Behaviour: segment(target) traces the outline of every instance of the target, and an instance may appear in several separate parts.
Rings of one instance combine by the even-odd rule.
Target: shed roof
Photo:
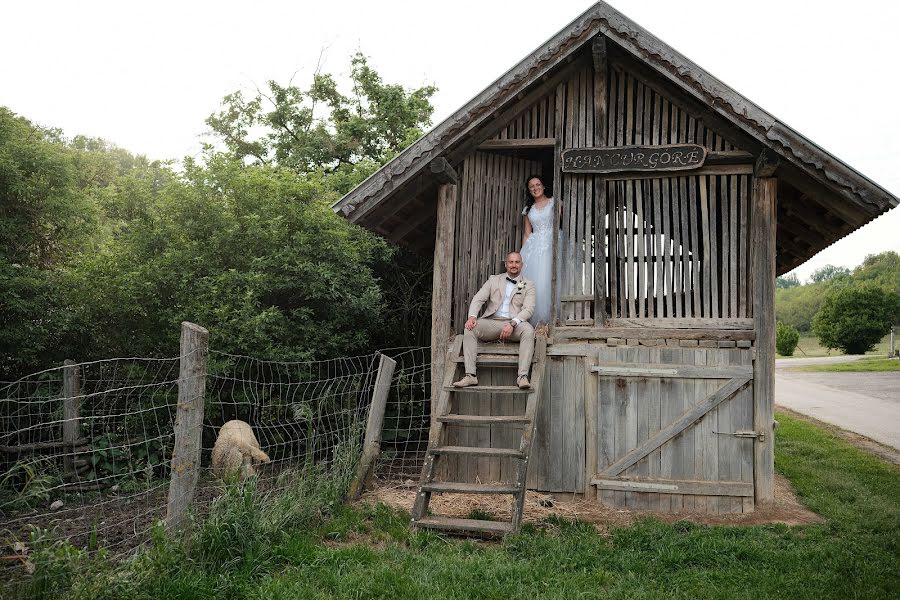
[[[556,82],[553,76],[597,35],[603,35],[681,93],[727,124],[747,149],[757,155],[767,148],[782,158],[776,176],[787,185],[779,186],[779,197],[777,269],[780,274],[794,268],[834,242],[900,203],[898,198],[741,95],[604,2],[596,3],[449,117],[441,122],[333,205],[333,209],[353,222],[382,234],[394,241],[426,249],[433,243],[434,209],[417,213],[418,222],[402,228],[402,236],[381,227],[386,215],[406,205],[409,198],[432,192],[434,183],[428,166],[434,158],[444,157],[454,164],[497,131],[505,116],[528,99],[547,92]]]

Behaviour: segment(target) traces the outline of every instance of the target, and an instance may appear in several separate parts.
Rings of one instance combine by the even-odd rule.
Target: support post
[[[357,473],[348,493],[348,499],[352,501],[358,499],[370,480],[372,475],[374,464],[380,452],[380,445],[387,398],[389,394],[393,375],[397,362],[381,353],[378,370],[368,417],[365,437]]]
[[[606,286],[606,265],[607,259],[606,236],[606,219],[608,212],[606,181],[602,176],[593,175],[593,182],[596,205],[594,228],[594,272],[594,322],[597,327],[605,326],[607,320],[606,305],[607,301]],[[594,70],[594,147],[603,147],[607,145],[608,109],[608,61],[606,37],[598,34],[592,41],[592,50]],[[586,488],[590,485],[586,479]]]
[[[895,329],[892,324],[890,334],[890,352],[889,357],[893,358],[896,354],[895,349]]]
[[[774,296],[776,273],[775,267],[776,249],[776,216],[777,178],[754,177],[752,197],[752,220],[751,271],[753,275],[753,311],[756,334],[756,355],[754,363],[754,429],[760,436],[754,445],[754,478],[755,504],[757,508],[770,507],[774,500],[774,389],[775,323]]]
[[[68,359],[64,361],[63,378],[63,417],[62,436],[64,456],[64,469],[66,473],[75,473],[75,447],[79,437],[80,425],[80,385],[78,368],[75,361]]]
[[[438,191],[436,237],[433,266],[432,319],[431,328],[431,420],[433,424],[436,417],[436,406],[444,376],[446,358],[451,332],[452,287],[455,249],[455,227],[457,204],[457,186],[453,184],[441,184]]]
[[[171,474],[166,517],[166,527],[171,531],[180,527],[183,523],[194,496],[200,469],[202,427],[208,357],[208,330],[190,322],[182,322],[180,345],[180,370],[178,384],[178,397],[175,426],[175,441],[171,465]]]

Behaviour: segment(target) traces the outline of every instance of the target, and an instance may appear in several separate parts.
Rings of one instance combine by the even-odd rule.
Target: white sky
[[[433,99],[437,124],[590,6],[591,2],[570,0],[500,2],[460,0],[451,3],[383,1],[313,2],[161,0],[152,3],[32,0],[5,4],[0,49],[0,104],[40,124],[62,127],[69,136],[80,133],[104,138],[150,158],[176,158],[198,154],[207,116],[217,108],[222,96],[239,88],[248,91],[270,79],[306,84],[324,48],[324,70],[343,77],[349,70],[349,55],[360,48],[386,81],[412,87],[434,82],[440,89]],[[900,55],[900,3],[887,0],[857,0],[853,3],[757,0],[750,3],[709,0],[613,0],[616,8],[752,101],[900,197],[900,73],[895,61]],[[894,210],[824,251],[796,270],[802,280],[824,263],[856,267],[866,254],[900,249],[900,209]]]

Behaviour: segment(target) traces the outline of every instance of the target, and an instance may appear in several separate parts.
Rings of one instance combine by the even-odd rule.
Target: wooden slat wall
[[[601,218],[609,224],[609,240],[606,245],[608,293],[610,299],[609,318],[748,318],[752,316],[752,304],[749,294],[749,234],[748,219],[751,187],[750,175],[704,175],[698,176],[607,181],[606,205],[610,214]]]
[[[457,237],[454,271],[453,327],[456,332],[461,332],[469,304],[474,295],[490,275],[503,271],[503,261],[507,252],[520,249],[524,220],[520,213],[524,204],[525,180],[529,175],[540,171],[540,163],[496,154],[475,152],[464,160],[460,185],[460,205],[457,211],[456,233]]]
[[[625,471],[622,476],[642,480],[732,482],[753,483],[753,439],[736,437],[728,433],[753,430],[752,406],[753,388],[749,385],[713,409],[695,424]],[[690,407],[698,403],[723,385],[724,380],[640,377],[598,377],[597,398],[589,398],[585,402],[595,402],[599,423],[595,447],[597,451],[597,470],[601,471],[669,424]],[[716,514],[750,512],[754,509],[752,496],[715,496],[629,491],[601,490],[597,494],[602,503],[615,507],[668,512],[691,511]],[[605,363],[618,362],[651,364],[655,366],[670,364],[720,366],[731,365],[752,366],[751,351],[742,349],[694,349],[665,347],[599,346],[598,360]]]
[[[518,117],[511,122],[491,139],[525,139],[552,138],[556,137],[555,116],[556,102],[554,93],[550,93],[527,109]]]

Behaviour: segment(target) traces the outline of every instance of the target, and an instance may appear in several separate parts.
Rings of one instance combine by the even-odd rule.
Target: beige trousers
[[[476,362],[478,341],[499,341],[501,330],[511,320],[507,318],[483,318],[477,320],[475,328],[464,332],[463,347],[465,370],[467,374],[476,375]],[[519,352],[518,375],[528,375],[534,348],[534,329],[530,323],[523,321],[517,325],[508,339],[519,342]]]

